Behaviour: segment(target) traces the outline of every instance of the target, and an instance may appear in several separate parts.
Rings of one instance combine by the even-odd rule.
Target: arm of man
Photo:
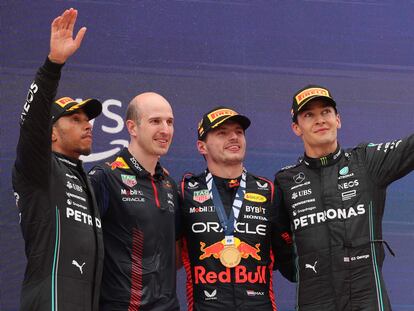
[[[272,216],[272,247],[275,259],[274,270],[279,270],[284,277],[290,281],[296,282],[296,271],[294,247],[292,239],[292,233],[290,227],[290,219],[283,205],[283,194],[276,180],[275,181],[275,189],[274,204],[273,208],[274,212]]]
[[[181,256],[182,244],[182,240],[180,239],[176,241],[176,269],[178,270],[182,268],[183,264]]]
[[[106,177],[104,169],[100,166],[95,166],[88,172],[88,176],[91,182],[92,187],[94,192],[100,215],[101,218],[103,218],[107,211],[109,204],[109,193],[106,181]]]
[[[78,33],[75,39],[72,38],[74,25],[77,17],[77,11],[73,9],[65,11],[62,15],[54,19],[51,25],[50,50],[48,57],[43,66],[39,68],[34,81],[30,87],[21,117],[20,123],[21,129],[17,149],[17,154],[15,164],[16,171],[33,184],[40,186],[46,186],[45,177],[49,175],[51,151],[51,106],[56,95],[62,67],[66,61],[79,47],[87,28],[82,28]]]
[[[183,235],[183,230],[182,226],[183,224],[182,213],[183,199],[182,190],[178,188],[178,207],[175,212],[176,242],[176,270],[180,269],[183,265],[182,259]]]
[[[414,134],[413,134],[403,139],[395,140],[390,142],[378,144],[370,144],[364,145],[365,149],[365,162],[372,178],[376,183],[385,186],[411,172],[414,168]]]

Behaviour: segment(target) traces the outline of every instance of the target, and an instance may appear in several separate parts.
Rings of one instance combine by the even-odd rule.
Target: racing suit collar
[[[302,162],[307,166],[311,168],[318,168],[332,165],[338,162],[342,156],[343,152],[338,144],[337,148],[334,152],[329,154],[326,156],[319,158],[311,158],[304,154],[303,158],[299,159],[300,162]]]
[[[120,153],[121,157],[125,160],[128,165],[135,173],[138,177],[146,177],[151,178],[151,174],[139,163],[129,151],[128,148],[124,148]],[[154,179],[158,179],[162,178],[165,174],[164,170],[159,162],[157,162],[155,170]]]
[[[53,151],[53,152],[59,161],[63,162],[72,167],[83,168],[82,163],[83,163],[80,159],[72,158],[74,157],[69,157],[63,154]]]

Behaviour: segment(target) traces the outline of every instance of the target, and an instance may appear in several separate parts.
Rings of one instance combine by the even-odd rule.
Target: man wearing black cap
[[[197,147],[200,154],[204,156],[208,169],[198,175],[188,174],[184,175],[181,185],[182,202],[181,206],[183,243],[182,256],[187,275],[187,288],[188,310],[224,310],[228,311],[243,310],[276,310],[272,281],[272,272],[274,264],[272,247],[281,242],[280,235],[274,231],[273,223],[274,209],[273,200],[274,188],[272,182],[247,172],[243,165],[246,148],[245,130],[250,126],[250,119],[229,108],[219,106],[205,114],[199,124]]]
[[[82,28],[73,40],[73,29],[77,16],[77,11],[70,8],[52,22],[51,31],[50,53],[44,64],[38,71],[34,81],[31,85],[21,116],[20,133],[12,179],[25,245],[27,264],[21,295],[21,310],[98,310],[98,303],[103,261],[103,246],[101,224],[94,196],[80,160],[79,155],[87,155],[91,152],[92,136],[90,121],[101,113],[102,105],[98,100],[92,98],[78,103],[67,96],[54,101],[62,68],[67,59],[79,48],[86,29]]]
[[[391,310],[391,306],[387,295],[381,270],[384,258],[384,245],[392,252],[382,237],[382,221],[387,185],[411,172],[414,167],[414,135],[401,139],[381,144],[361,144],[354,148],[345,150],[341,149],[337,140],[337,131],[341,125],[335,102],[329,90],[318,85],[311,85],[302,89],[294,95],[292,109],[292,131],[303,140],[305,153],[296,165],[283,169],[276,174],[275,185],[281,192],[279,204],[278,222],[293,238],[297,255],[296,263],[298,282],[298,310],[310,311],[369,310]]]

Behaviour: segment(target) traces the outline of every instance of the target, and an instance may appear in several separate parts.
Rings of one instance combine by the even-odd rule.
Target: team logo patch
[[[297,175],[293,176],[293,180],[298,184],[304,181],[305,179],[306,178],[304,173],[302,172],[298,173]]]
[[[194,192],[193,196],[193,200],[200,203],[203,203],[209,199],[210,197],[209,191],[206,188],[205,190],[195,191]]]
[[[349,169],[348,166],[346,166],[342,168],[339,172],[339,174],[343,176],[344,175],[348,174],[349,173]]]
[[[121,178],[123,183],[128,186],[130,187],[134,187],[137,183],[136,176],[132,175],[127,175],[121,174]]]
[[[258,187],[259,190],[268,190],[268,183],[266,182],[260,183],[262,182],[256,181],[256,183]]]
[[[112,170],[115,170],[116,168],[129,169],[129,167],[125,161],[122,157],[117,157],[115,161],[110,164]]]
[[[190,189],[194,189],[198,188],[199,184],[199,183],[195,181],[196,182],[190,182],[192,181],[188,182],[188,188]]]
[[[248,200],[249,201],[262,203],[267,201],[266,197],[265,197],[262,195],[255,193],[245,193],[244,199]]]
[[[211,293],[206,290],[204,290],[205,298],[205,300],[217,300],[217,289],[216,289],[211,292]]]
[[[172,185],[170,181],[168,180],[163,180],[162,185],[163,183],[164,188],[169,189],[173,188],[172,187]]]

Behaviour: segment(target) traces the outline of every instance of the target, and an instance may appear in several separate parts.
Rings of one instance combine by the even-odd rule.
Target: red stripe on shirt
[[[139,230],[134,228],[133,231],[132,249],[131,258],[131,278],[130,301],[128,311],[138,311],[141,305],[142,299],[142,265],[144,240],[143,236],[143,232]]]
[[[193,284],[191,270],[191,266],[188,252],[188,248],[186,238],[182,239],[183,243],[182,248],[182,259],[184,268],[186,272],[186,280],[187,278],[186,284],[187,306],[188,311],[193,311],[194,307]]]

